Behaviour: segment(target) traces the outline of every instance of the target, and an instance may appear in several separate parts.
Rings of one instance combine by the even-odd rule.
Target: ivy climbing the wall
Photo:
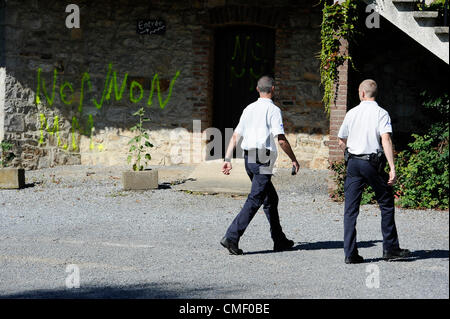
[[[353,0],[347,0],[337,3],[332,4],[328,1],[322,0],[324,4],[323,13],[323,20],[321,26],[321,32],[322,48],[320,54],[321,65],[320,63],[321,83],[324,89],[324,93],[323,100],[326,112],[329,114],[331,106],[336,99],[338,90],[339,76],[338,68],[347,60],[351,61],[351,57],[348,53],[348,50],[342,53],[340,49],[342,40],[350,41],[354,36],[356,31],[355,26],[358,20],[357,7],[357,1]]]

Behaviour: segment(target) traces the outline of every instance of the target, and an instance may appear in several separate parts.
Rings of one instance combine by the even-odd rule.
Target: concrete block
[[[124,190],[139,190],[158,189],[158,170],[145,170],[143,171],[127,171],[123,172],[122,177],[122,181]]]
[[[21,188],[25,186],[25,171],[24,169],[16,168],[1,168],[0,171],[0,189],[17,189]]]

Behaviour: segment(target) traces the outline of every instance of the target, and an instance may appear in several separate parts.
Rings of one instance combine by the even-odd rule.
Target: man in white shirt
[[[294,244],[293,240],[288,240],[282,230],[279,219],[278,208],[278,197],[275,189],[271,181],[273,166],[277,156],[277,150],[274,138],[277,137],[280,146],[291,159],[296,173],[299,168],[298,162],[284,133],[281,111],[272,101],[274,93],[274,79],[264,75],[258,82],[257,87],[260,97],[257,101],[247,106],[242,115],[228,146],[222,170],[225,175],[229,175],[232,168],[231,161],[234,149],[241,136],[243,138],[241,146],[244,150],[245,168],[252,182],[251,191],[241,211],[232,222],[220,243],[234,255],[240,255],[244,253],[238,246],[239,241],[253,217],[262,205],[270,225],[271,236],[274,242],[274,251],[281,251],[292,248]]]
[[[356,241],[356,223],[364,184],[370,185],[375,192],[377,202],[381,210],[381,224],[383,239],[383,259],[387,260],[407,257],[410,252],[404,248],[400,250],[394,216],[395,212],[394,199],[392,187],[396,181],[396,176],[391,136],[392,132],[391,120],[387,111],[380,107],[375,100],[377,92],[377,83],[372,80],[364,80],[359,87],[360,104],[347,113],[338,134],[340,148],[348,148],[349,157],[347,165],[347,173],[344,187],[345,191],[344,238],[345,264],[362,263],[364,260],[358,253]],[[384,172],[382,156],[386,157],[390,169],[388,178]],[[385,156],[381,153],[383,149]]]

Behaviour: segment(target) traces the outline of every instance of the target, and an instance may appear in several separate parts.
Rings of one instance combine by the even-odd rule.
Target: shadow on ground
[[[389,261],[391,262],[412,262],[417,260],[432,259],[448,259],[449,257],[449,251],[447,250],[419,250],[415,251],[412,251],[410,256],[406,258],[402,258]],[[376,262],[384,260],[381,258],[375,258],[373,259],[367,259],[364,261],[368,263],[371,262]]]
[[[31,188],[37,186],[35,185],[40,185],[43,183],[41,182],[34,182],[32,183],[27,183],[22,187],[23,189],[27,188]]]
[[[288,251],[309,250],[335,249],[343,249],[343,241],[323,241],[321,242],[315,242],[311,243],[301,242],[296,246]],[[371,241],[366,241],[358,242],[358,248],[366,248],[376,246],[376,244],[382,242],[381,240],[375,240]],[[245,252],[246,255],[258,254],[277,253],[272,250],[263,250],[265,251]]]
[[[12,294],[0,295],[0,299],[164,299],[211,298],[210,295],[217,296],[218,288],[214,287],[197,288],[167,287],[159,284],[153,283],[151,284],[141,284],[125,286],[90,286],[70,289],[63,288],[53,289],[42,289],[26,291]],[[235,293],[237,291],[227,290],[219,290],[222,297],[226,298],[227,295]]]
[[[429,259],[449,259],[449,250],[418,250],[416,251],[412,251],[410,256],[406,258],[391,260],[391,262],[410,262],[418,260]],[[312,250],[333,249],[343,249],[343,241],[322,241],[324,242],[303,243],[301,242],[296,246],[289,250],[290,251]],[[376,246],[377,243],[382,243],[382,240],[374,240],[370,241],[366,241],[358,242],[358,248],[367,248],[371,247]],[[278,253],[272,250],[265,250],[263,251],[245,252],[245,256],[246,255]],[[381,258],[364,259],[366,263],[383,261],[385,259]]]

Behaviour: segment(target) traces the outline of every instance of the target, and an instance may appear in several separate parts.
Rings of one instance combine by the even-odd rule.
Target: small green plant
[[[145,117],[145,110],[143,106],[136,112],[132,114],[139,117],[139,122],[129,130],[133,132],[137,132],[137,135],[131,139],[128,144],[131,145],[129,149],[129,154],[127,158],[128,165],[132,163],[132,169],[135,171],[142,171],[147,164],[151,159],[151,155],[147,151],[147,149],[153,147],[153,143],[150,143],[148,134],[143,127],[143,123],[151,120]],[[145,165],[140,165],[142,161]]]
[[[449,195],[449,124],[448,120],[449,110],[449,97],[447,93],[442,96],[437,98],[432,98],[423,93],[422,95],[425,99],[423,106],[431,111],[438,118],[424,135],[412,134],[414,141],[408,145],[410,149],[400,152],[397,157],[396,162],[398,181],[395,190],[398,197],[398,204],[403,207],[422,208],[433,208],[448,209]]]
[[[346,168],[344,160],[339,161],[330,163],[329,169],[334,172],[333,178],[334,183],[335,181],[336,189],[331,192],[330,196],[333,201],[341,202],[344,201],[345,193],[344,187],[345,183],[346,173]],[[361,205],[370,204],[375,203],[375,193],[369,185],[365,185],[361,200]]]
[[[9,162],[16,157],[15,156],[12,152],[10,152],[14,145],[11,143],[7,141],[2,141],[0,144],[1,155],[0,156],[0,167],[5,168],[3,167],[7,167]]]

